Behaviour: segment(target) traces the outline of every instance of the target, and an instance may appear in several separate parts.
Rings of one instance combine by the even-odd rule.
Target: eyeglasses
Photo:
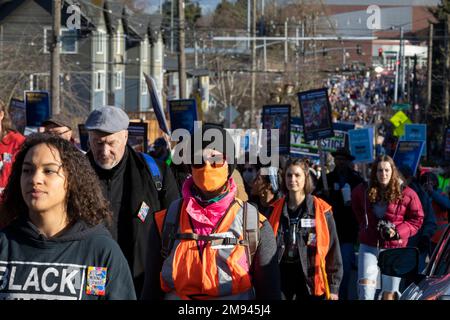
[[[198,169],[203,168],[206,164],[206,162],[210,163],[210,165],[214,168],[218,168],[223,167],[223,166],[226,162],[226,160],[224,156],[222,155],[213,155],[215,156],[211,156],[205,159],[202,156],[202,163],[198,164],[192,164],[191,166],[194,168]]]

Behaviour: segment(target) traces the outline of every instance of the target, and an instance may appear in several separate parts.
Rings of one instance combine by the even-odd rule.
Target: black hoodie
[[[85,223],[80,221],[75,223],[61,235],[48,240],[26,217],[17,220],[0,232],[0,299],[15,300],[95,300],[99,299],[110,300],[122,299],[131,300],[136,299],[132,278],[127,262],[117,244],[103,225],[90,227]]]

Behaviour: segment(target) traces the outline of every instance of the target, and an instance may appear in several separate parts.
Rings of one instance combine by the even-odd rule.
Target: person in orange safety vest
[[[272,204],[273,209],[268,217],[277,239],[278,255],[278,260],[280,264],[281,282],[281,288],[285,299],[308,300],[324,299],[337,300],[340,284],[343,274],[343,269],[339,243],[331,206],[323,200],[312,195],[313,187],[310,179],[307,161],[295,159],[288,162],[284,171],[284,185],[287,196],[279,199]]]
[[[268,221],[250,204],[236,197],[237,187],[231,175],[235,166],[234,149],[234,143],[230,135],[221,127],[214,125],[204,125],[201,130],[194,131],[192,139],[188,141],[187,148],[192,148],[190,167],[192,175],[183,183],[182,198],[173,202],[168,209],[158,212],[154,216],[154,224],[150,231],[144,286],[141,298],[145,300],[166,299],[170,300],[181,299],[201,300],[218,299],[241,300],[264,299],[281,299],[279,267],[276,258],[276,245],[273,231]],[[203,140],[198,149],[194,149],[194,143],[190,143],[199,133],[205,140],[209,133],[214,136],[214,148],[210,147],[211,143]]]

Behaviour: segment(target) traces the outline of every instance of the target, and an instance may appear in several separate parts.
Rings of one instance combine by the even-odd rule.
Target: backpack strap
[[[151,175],[156,188],[159,193],[162,189],[163,185],[162,180],[162,176],[160,172],[159,168],[155,160],[149,155],[145,153],[141,152],[140,153],[146,163]]]
[[[161,247],[161,256],[165,259],[167,258],[174,244],[179,224],[179,220],[183,199],[181,198],[172,202],[167,210],[163,225],[162,231],[161,242],[162,240]]]
[[[249,259],[249,264],[251,265],[253,261],[253,258],[257,250],[259,243],[260,239],[259,218],[259,214],[256,208],[252,205],[245,202],[243,204],[243,211],[244,229],[245,235],[244,239],[248,242],[247,251],[247,255]]]

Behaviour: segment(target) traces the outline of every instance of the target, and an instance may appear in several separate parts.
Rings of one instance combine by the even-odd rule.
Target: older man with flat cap
[[[339,148],[330,154],[334,157],[335,169],[327,174],[328,192],[324,192],[321,178],[317,187],[318,195],[326,200],[333,207],[333,214],[340,244],[344,273],[340,288],[339,297],[342,301],[351,298],[350,283],[350,278],[352,267],[356,265],[354,248],[357,242],[358,230],[358,225],[351,206],[351,191],[358,185],[364,181],[358,172],[352,169],[351,164],[355,157],[351,154],[347,148]]]
[[[90,148],[87,155],[100,180],[105,197],[110,203],[113,214],[113,222],[110,228],[113,238],[117,240],[128,262],[133,275],[136,292],[139,296],[142,289],[144,275],[144,265],[146,253],[148,231],[153,220],[152,213],[167,208],[170,203],[181,196],[172,173],[163,162],[137,152],[127,144],[129,119],[126,113],[120,108],[113,106],[104,106],[92,111],[85,122],[85,126],[88,131]]]

